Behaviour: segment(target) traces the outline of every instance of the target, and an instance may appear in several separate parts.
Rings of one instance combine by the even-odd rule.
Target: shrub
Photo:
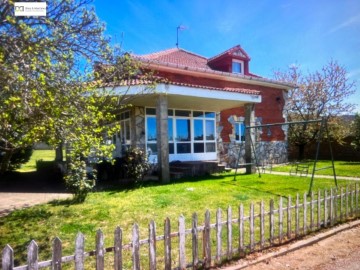
[[[83,202],[88,194],[93,188],[95,185],[95,181],[93,177],[87,173],[85,161],[78,158],[72,158],[68,166],[68,170],[66,175],[64,179],[67,187],[74,195],[74,201],[79,202]],[[97,172],[92,171],[93,174]]]
[[[131,148],[126,151],[123,158],[122,159],[122,165],[124,169],[125,175],[136,182],[143,180],[144,176],[147,174],[150,169],[150,165],[146,151],[138,147],[134,147],[136,148]]]
[[[26,147],[28,148],[24,148],[16,150],[15,151],[12,155],[10,160],[9,171],[13,171],[20,168],[22,164],[23,164],[29,161],[32,155],[33,151],[32,147]],[[5,156],[0,154],[0,164],[2,163]]]

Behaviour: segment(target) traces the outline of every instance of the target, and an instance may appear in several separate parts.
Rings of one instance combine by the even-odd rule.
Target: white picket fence
[[[216,210],[215,224],[210,222],[210,211],[206,211],[203,225],[198,225],[198,217],[195,213],[192,217],[191,227],[186,228],[185,218],[180,215],[176,232],[172,232],[169,218],[165,219],[163,235],[157,236],[157,232],[155,222],[151,221],[148,228],[148,236],[140,241],[139,225],[135,224],[132,229],[132,241],[124,244],[123,233],[120,227],[115,228],[113,246],[105,248],[104,243],[104,236],[101,230],[97,230],[95,251],[84,251],[85,239],[83,233],[78,234],[75,241],[75,251],[73,255],[63,257],[62,250],[62,244],[59,238],[55,238],[53,242],[52,258],[46,261],[38,262],[38,244],[33,240],[28,247],[27,254],[27,265],[14,267],[14,254],[12,249],[8,244],[2,251],[2,270],[14,269],[33,270],[45,268],[58,270],[73,261],[75,270],[88,269],[89,257],[95,257],[95,266],[96,270],[111,269],[119,270],[130,266],[135,270],[163,268],[167,270],[173,269],[200,268],[209,268],[224,261],[245,256],[250,253],[284,243],[325,227],[330,227],[342,222],[359,217],[359,189],[358,184],[337,190],[321,191],[315,194],[299,196],[299,193],[294,200],[290,197],[279,197],[276,206],[274,200],[270,200],[267,210],[263,201],[257,204],[251,203],[248,215],[244,213],[244,206],[240,205],[235,216],[231,207],[227,209],[225,219],[221,209]],[[123,256],[124,252],[130,252],[131,256]],[[255,214],[255,208],[260,210]],[[111,259],[111,264],[105,261]]]

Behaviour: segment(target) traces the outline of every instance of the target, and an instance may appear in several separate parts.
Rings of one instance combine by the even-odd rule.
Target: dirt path
[[[359,225],[348,230],[343,231],[309,246],[304,247],[281,256],[267,259],[263,262],[243,268],[234,266],[229,268],[229,269],[264,270],[280,270],[284,269],[289,270],[302,269],[329,270],[351,270],[360,269],[360,225]],[[249,258],[248,263],[257,258]],[[256,255],[260,256],[263,254],[258,254]]]
[[[71,198],[71,194],[61,193],[39,193],[25,192],[21,193],[17,192],[0,192],[0,217],[8,214],[13,210],[32,206],[38,204],[45,203],[54,200]]]

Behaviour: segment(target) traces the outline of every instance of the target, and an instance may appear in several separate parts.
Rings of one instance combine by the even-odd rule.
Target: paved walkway
[[[19,209],[32,206],[37,204],[46,203],[53,200],[64,199],[71,198],[72,194],[60,193],[31,193],[25,192],[21,193],[13,192],[0,192],[0,217],[8,214],[16,209]]]

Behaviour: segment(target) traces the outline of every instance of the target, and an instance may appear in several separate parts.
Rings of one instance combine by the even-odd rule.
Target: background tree
[[[0,174],[8,170],[11,158],[17,150],[29,147],[40,141],[46,142],[55,147],[64,142],[71,145],[70,161],[80,168],[84,168],[82,161],[90,152],[110,158],[113,146],[104,144],[104,136],[112,137],[119,127],[110,123],[115,121],[115,111],[123,106],[125,96],[114,95],[109,83],[112,79],[111,85],[139,74],[137,66],[128,54],[123,54],[109,48],[109,38],[104,36],[105,25],[98,20],[90,0],[47,1],[47,17],[14,17],[14,1],[0,0],[0,152],[2,159]],[[84,169],[80,173],[69,169],[68,184],[77,179],[88,180],[84,175]],[[96,62],[102,62],[107,68],[106,76],[100,76],[92,69]],[[79,187],[85,186],[80,183]]]
[[[354,148],[356,151],[360,151],[360,116],[358,112],[355,116],[352,127],[352,131],[354,138],[351,144]]]
[[[296,84],[298,88],[289,91],[287,101],[284,109],[288,121],[302,121],[315,120],[324,118],[328,121],[331,134],[333,139],[340,141],[346,133],[343,128],[339,128],[339,119],[336,117],[347,113],[351,113],[355,106],[345,100],[355,92],[355,83],[348,80],[346,69],[335,61],[332,60],[319,71],[309,72],[304,75],[301,71],[298,66],[291,66],[287,72],[278,71],[274,74],[276,79]],[[315,124],[308,124],[306,125],[290,125],[288,132],[288,139],[290,144],[298,147],[298,159],[303,159],[306,145],[316,140],[319,132],[319,125]]]

